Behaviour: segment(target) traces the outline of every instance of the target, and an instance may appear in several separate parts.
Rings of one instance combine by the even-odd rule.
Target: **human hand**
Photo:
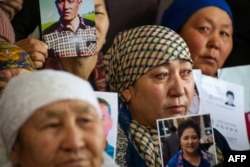
[[[42,68],[44,64],[46,59],[48,56],[48,50],[47,52],[48,47],[44,42],[37,39],[32,38],[28,38],[16,42],[15,44],[20,47],[24,49],[26,52],[30,53],[31,58],[36,68]]]
[[[8,15],[10,20],[12,20],[16,14],[17,13],[22,10],[23,0],[4,0],[4,1],[0,3],[0,6],[3,10]]]

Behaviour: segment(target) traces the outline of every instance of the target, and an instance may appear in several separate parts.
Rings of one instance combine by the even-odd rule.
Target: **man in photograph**
[[[234,104],[234,93],[233,92],[229,90],[229,91],[226,92],[226,100],[225,104],[230,106],[234,106],[232,107],[236,106]]]
[[[99,106],[100,106],[102,114],[102,122],[105,129],[106,138],[108,136],[113,124],[113,122],[111,116],[111,107],[110,105],[105,99],[101,98],[98,97]],[[112,158],[114,157],[114,147],[108,143],[108,142],[107,140],[105,150],[108,155]]]
[[[95,54],[96,47],[95,24],[95,22],[90,20],[84,19],[79,13],[80,6],[83,4],[82,0],[55,0],[55,4],[58,11],[60,17],[59,20],[47,28],[43,32],[43,37],[44,41],[48,44],[50,53],[54,54],[55,56],[64,57],[89,56]]]

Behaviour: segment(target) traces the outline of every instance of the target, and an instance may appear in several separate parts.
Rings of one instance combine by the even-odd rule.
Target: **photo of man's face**
[[[78,14],[78,11],[80,6],[82,2],[82,0],[56,0],[56,6],[58,10],[59,14],[60,15],[62,20],[69,21],[73,20]]]
[[[234,93],[231,91],[227,91],[226,94],[226,100],[225,104],[227,105],[234,106]]]
[[[111,114],[107,105],[103,103],[99,103],[100,109],[101,107],[102,117],[102,122],[105,128],[105,132],[107,136],[109,132],[112,127],[112,119],[110,114]]]
[[[83,2],[82,0],[42,0],[39,1],[41,17],[41,22],[42,38],[44,42],[48,45],[48,53],[50,57],[57,57],[61,58],[68,57],[73,57],[92,56],[97,54],[96,47],[96,38],[95,15],[94,0],[88,0]],[[50,68],[47,64],[46,68]],[[57,68],[56,66],[52,68]]]

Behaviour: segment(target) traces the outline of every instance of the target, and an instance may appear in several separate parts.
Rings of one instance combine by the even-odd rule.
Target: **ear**
[[[130,88],[125,88],[127,89],[124,89],[121,93],[123,97],[126,101],[128,104],[130,102],[131,98],[131,93]]]

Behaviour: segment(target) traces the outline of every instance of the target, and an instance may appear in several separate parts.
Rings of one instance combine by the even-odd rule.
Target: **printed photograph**
[[[201,115],[189,116],[172,118],[160,119],[157,120],[157,127],[159,136],[161,151],[161,156],[163,167],[189,166],[214,166],[217,162],[217,158],[214,137],[213,129],[211,125],[211,121],[210,114],[203,114]]]
[[[117,133],[118,115],[118,97],[117,93],[107,92],[97,92],[96,90],[96,94],[98,98],[99,104],[102,114],[102,120],[105,131],[107,138],[105,150],[108,155],[113,159],[115,159],[116,141],[117,137]]]
[[[68,57],[87,56],[94,55],[96,51],[96,36],[95,19],[94,4],[94,0],[39,0],[40,7],[41,21],[42,37],[43,41],[48,45],[49,56],[62,57]]]

